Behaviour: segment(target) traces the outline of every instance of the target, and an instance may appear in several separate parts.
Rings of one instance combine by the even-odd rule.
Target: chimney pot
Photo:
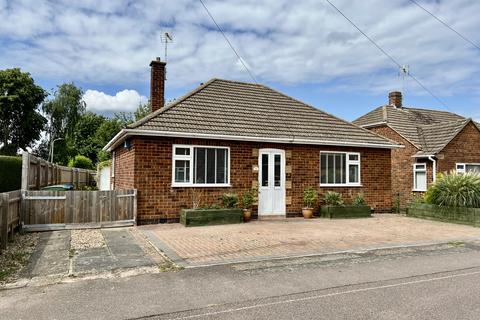
[[[165,89],[165,85],[166,73],[165,69],[166,63],[161,61],[161,60],[158,56],[155,60],[151,61],[150,65],[151,69],[150,92],[150,97],[151,113],[164,107],[165,97],[164,99]]]
[[[389,105],[391,105],[395,107],[400,108],[402,107],[402,93],[398,91],[394,91],[389,93]]]

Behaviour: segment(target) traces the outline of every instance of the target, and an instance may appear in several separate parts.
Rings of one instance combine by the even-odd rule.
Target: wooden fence
[[[22,195],[20,190],[12,191],[13,192],[0,193],[0,251],[7,248],[8,237],[13,235],[14,230],[20,225],[21,221],[21,211]]]
[[[23,208],[24,230],[31,231],[57,230],[64,229],[109,227],[134,225],[136,220],[137,202],[137,194],[136,190],[113,190],[109,191],[25,191],[23,197]]]
[[[96,172],[93,170],[65,167],[54,164],[40,158],[34,156],[27,152],[22,153],[22,190],[38,190],[43,187],[56,184],[73,184],[76,188],[93,184],[95,181],[95,176]]]

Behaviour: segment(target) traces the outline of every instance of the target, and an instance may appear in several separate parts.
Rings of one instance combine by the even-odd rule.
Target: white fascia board
[[[385,144],[375,144],[359,142],[355,142],[327,141],[306,139],[288,138],[257,137],[243,136],[224,135],[201,133],[176,132],[166,131],[140,130],[136,129],[123,129],[102,149],[106,151],[111,151],[118,146],[118,144],[122,142],[124,138],[131,136],[149,136],[166,137],[189,138],[225,140],[239,141],[262,142],[296,144],[328,145],[335,146],[358,147],[363,147],[387,149],[403,148],[403,145]]]

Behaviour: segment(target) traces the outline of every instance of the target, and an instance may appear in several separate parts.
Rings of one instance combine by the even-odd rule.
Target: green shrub
[[[447,207],[467,207],[480,208],[480,174],[475,172],[471,172],[463,174],[457,174],[453,171],[448,174],[442,174],[438,176],[435,182],[429,188],[425,195],[425,200],[427,203]]]
[[[358,193],[355,197],[352,203],[355,206],[364,206],[366,205],[366,201],[365,201],[363,193]]]
[[[318,194],[315,188],[310,187],[304,190],[303,198],[304,204],[306,208],[313,208],[316,204],[316,202],[318,198]]]
[[[0,156],[0,192],[6,192],[21,189],[22,162],[22,157],[4,156]]]
[[[238,202],[238,198],[237,194],[233,193],[224,193],[223,195],[222,193],[221,200],[222,202],[224,207],[227,208],[234,208],[237,206]]]
[[[92,160],[87,157],[81,155],[77,155],[72,159],[69,160],[68,165],[70,167],[88,169],[94,169],[94,168]]]
[[[211,205],[206,205],[199,207],[195,208],[195,210],[203,210],[216,209],[220,209],[220,206],[217,204],[209,204]]]
[[[248,209],[251,208],[252,204],[257,201],[258,197],[258,190],[257,188],[253,188],[243,193],[242,198],[242,205],[244,209]]]
[[[342,196],[340,193],[331,191],[327,191],[324,196],[324,200],[327,206],[328,205],[344,205],[344,199],[343,201]]]

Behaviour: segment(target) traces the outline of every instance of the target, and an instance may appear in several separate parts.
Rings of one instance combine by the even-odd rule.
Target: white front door
[[[284,150],[274,149],[259,149],[259,191],[258,212],[259,216],[276,215],[285,215],[286,211],[285,204],[285,198],[286,194],[285,189],[285,154]]]

